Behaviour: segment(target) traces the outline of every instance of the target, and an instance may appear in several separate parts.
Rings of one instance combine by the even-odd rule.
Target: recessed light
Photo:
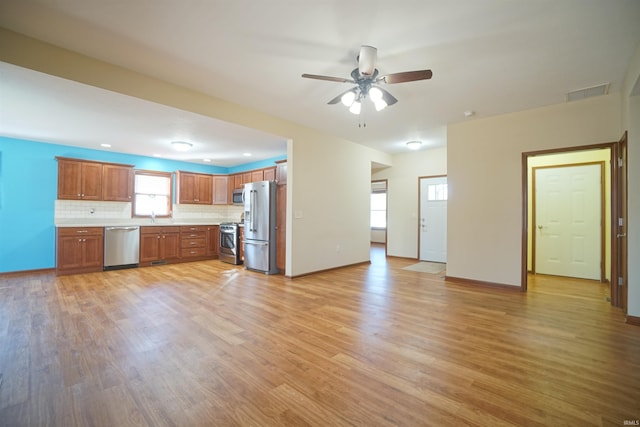
[[[407,147],[412,150],[417,150],[421,147],[422,143],[421,141],[410,141],[406,143]]]
[[[102,146],[101,147],[107,148],[111,148],[113,146],[110,144],[104,143],[100,145]]]
[[[246,152],[242,154],[244,155],[242,156],[249,157],[252,155],[252,154],[248,152]]]
[[[469,118],[475,115],[475,112],[471,110],[466,110],[468,111],[464,111],[464,115],[465,117]]]
[[[207,163],[211,162],[211,159],[203,159],[203,162],[207,162]]]
[[[158,158],[163,157],[161,156],[163,155],[159,154],[155,153],[157,154],[153,154],[153,156]]]
[[[178,151],[187,151],[194,145],[190,143],[183,141],[172,141],[171,143],[174,148]]]

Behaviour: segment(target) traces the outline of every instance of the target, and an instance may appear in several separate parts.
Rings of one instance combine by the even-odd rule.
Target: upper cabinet
[[[177,178],[177,182],[176,186],[178,191],[177,198],[178,203],[183,204],[213,204],[213,176],[211,175],[177,171],[176,174]]]
[[[131,201],[133,194],[133,166],[67,158],[57,157],[58,165],[58,199],[79,200]]]
[[[213,175],[213,204],[218,205],[226,205],[228,202],[228,185],[229,177],[225,175]]]
[[[58,199],[77,200],[102,200],[102,172],[103,164],[98,162],[82,161],[58,157]]]
[[[104,164],[102,169],[103,173],[103,200],[108,201],[121,201],[128,202],[132,201],[134,188],[133,185],[133,166],[126,165]]]

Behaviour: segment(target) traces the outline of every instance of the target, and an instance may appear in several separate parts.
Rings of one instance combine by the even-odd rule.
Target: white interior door
[[[422,261],[428,261],[446,263],[447,257],[447,200],[448,196],[447,187],[447,177],[438,177],[434,178],[420,178],[420,236],[419,259]]]
[[[601,235],[602,231],[601,216],[602,209],[601,182],[601,164],[596,164],[542,168],[535,168],[535,221],[534,225],[536,234],[535,249],[535,273],[599,280],[601,276]]]

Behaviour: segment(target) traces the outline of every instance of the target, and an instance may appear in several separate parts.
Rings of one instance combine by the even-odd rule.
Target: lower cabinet
[[[161,263],[178,260],[180,256],[180,227],[174,226],[147,226],[140,228],[140,264],[146,263],[148,264]]]
[[[215,225],[207,226],[206,245],[206,254],[208,257],[217,258],[219,257],[220,237],[220,233],[219,226]]]
[[[59,275],[83,273],[102,271],[103,267],[104,241],[104,227],[58,227],[56,230],[56,274]]]
[[[206,242],[207,226],[184,226],[180,227],[181,245],[181,257],[183,260],[191,258],[202,258],[206,256]]]

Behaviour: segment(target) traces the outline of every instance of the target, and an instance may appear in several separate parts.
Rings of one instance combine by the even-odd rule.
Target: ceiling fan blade
[[[395,104],[398,100],[386,90],[380,87],[376,86],[382,93],[383,94],[382,98],[388,106]]]
[[[370,76],[374,73],[377,59],[377,48],[371,46],[363,45],[360,50],[358,57],[358,66],[359,72],[361,76]]]
[[[321,80],[336,82],[343,83],[354,83],[354,81],[352,80],[343,78],[327,76],[310,74],[302,74],[302,78],[307,78]]]
[[[384,76],[376,80],[389,84],[401,83],[414,81],[421,80],[426,80],[432,77],[432,70],[421,70],[417,71],[412,71],[395,73]]]
[[[333,105],[338,103],[341,102],[341,99],[343,95],[349,92],[355,91],[357,88],[355,87],[341,93],[337,96],[328,102],[329,105]]]

